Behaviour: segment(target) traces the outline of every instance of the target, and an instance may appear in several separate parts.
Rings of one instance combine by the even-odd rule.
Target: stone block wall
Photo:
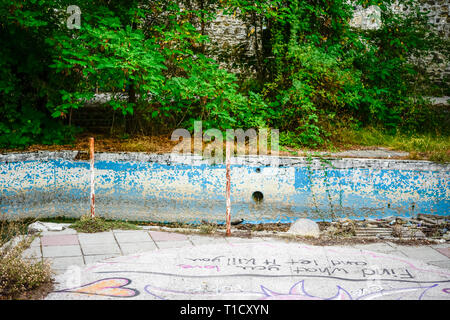
[[[254,55],[254,37],[250,36],[254,32],[261,32],[263,26],[257,26],[258,31],[253,29],[235,16],[222,14],[224,13],[218,11],[217,19],[210,24],[205,30],[210,38],[213,45],[215,45],[216,53],[229,51],[238,46],[243,50],[246,50],[246,55],[250,56]],[[419,0],[422,12],[429,11],[429,22],[441,34],[442,38],[448,39],[450,32],[450,19],[449,14],[450,8],[450,4],[448,0]],[[435,53],[434,56],[431,56],[423,62],[434,76],[434,82],[441,83],[448,83],[450,74],[450,64],[446,57],[439,53]],[[376,29],[379,25],[379,21],[380,9],[376,6],[372,6],[366,9],[359,7],[355,7],[355,12],[354,17],[351,23],[354,27],[359,27],[365,29]],[[400,5],[394,5],[394,11],[403,12],[406,10]],[[261,35],[257,38],[261,39]],[[258,43],[259,47],[262,43]]]
[[[429,16],[429,23],[433,24],[437,30],[441,33],[442,36],[448,39],[450,32],[450,19],[449,14],[450,8],[450,4],[448,0],[420,0],[421,4],[421,9],[424,11],[429,11],[428,18]]]

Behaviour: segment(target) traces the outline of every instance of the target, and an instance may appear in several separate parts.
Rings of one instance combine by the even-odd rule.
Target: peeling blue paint
[[[354,165],[354,160],[336,160],[337,167],[324,168],[316,162],[312,165],[300,159],[297,164],[274,167],[261,163],[235,164],[231,166],[231,185],[232,219],[242,218],[251,223],[272,222],[291,222],[300,217],[307,217],[316,220],[328,220],[332,218],[347,217],[356,219],[365,218],[379,218],[387,216],[413,216],[420,213],[448,216],[450,212],[449,165],[440,166],[419,162],[391,162],[370,160],[365,168],[363,162]],[[170,222],[187,222],[196,223],[205,220],[223,223],[225,216],[225,165],[210,166],[204,163],[190,164],[162,161],[130,161],[100,160],[95,162],[96,178],[96,211],[98,215],[118,219]],[[0,162],[0,207],[2,214],[9,218],[29,216],[59,216],[78,217],[89,212],[89,163],[85,161],[75,161],[63,159],[36,160]],[[255,203],[251,196],[257,190],[264,194],[263,203]]]

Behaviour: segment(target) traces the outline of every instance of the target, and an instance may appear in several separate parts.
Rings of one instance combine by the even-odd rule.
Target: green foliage
[[[403,1],[404,8],[410,11],[407,15],[402,16],[392,10],[391,1],[385,1],[381,3],[382,13],[382,27],[378,30],[360,33],[360,37],[364,40],[364,50],[355,60],[355,64],[362,72],[362,79],[366,88],[365,100],[361,107],[361,111],[372,117],[360,117],[365,123],[380,124],[394,131],[398,126],[402,127],[405,121],[412,119],[411,112],[417,105],[416,80],[421,74],[425,74],[424,64],[420,60],[436,50],[442,51],[441,41],[435,32],[431,31],[425,14],[419,11],[417,4],[411,1]],[[410,121],[406,127],[413,130],[421,128],[420,124],[412,128]]]
[[[444,135],[430,132],[426,133],[410,133],[406,134],[399,131],[392,135],[383,128],[368,127],[364,128],[354,128],[345,127],[337,129],[333,132],[333,139],[336,144],[347,146],[359,145],[360,146],[376,146],[385,147],[396,150],[402,150],[410,153],[410,158],[415,159],[427,159],[440,162],[450,162],[450,137],[448,134]]]
[[[60,34],[51,39],[47,39],[47,43],[54,48],[53,63],[49,66],[55,69],[57,73],[64,73],[72,78],[75,84],[71,91],[61,90],[62,103],[56,106],[53,116],[57,116],[71,108],[78,108],[95,96],[93,89],[97,88],[112,95],[113,99],[109,102],[114,110],[119,109],[125,114],[132,113],[136,104],[148,100],[153,94],[158,94],[164,80],[162,73],[164,59],[157,50],[157,46],[152,39],[145,39],[142,30],[132,28],[130,24],[123,27],[119,18],[111,11],[105,7],[99,7],[95,12],[89,11],[83,16],[84,22],[80,30],[72,34]],[[127,85],[129,94],[128,100],[122,101],[120,94],[126,91]]]
[[[70,142],[76,130],[71,124],[72,111],[83,107],[94,98],[95,92],[107,94],[111,112],[119,111],[126,118],[124,135],[136,132],[149,134],[169,132],[180,126],[191,129],[194,120],[203,120],[205,128],[255,128],[268,127],[280,129],[282,145],[319,147],[329,142],[334,126],[351,117],[356,127],[379,126],[392,133],[399,131],[413,133],[436,129],[443,120],[420,95],[420,86],[427,81],[423,59],[436,50],[448,56],[448,40],[443,41],[431,30],[424,13],[420,12],[415,2],[402,0],[409,14],[401,15],[392,11],[392,0],[360,0],[355,3],[366,7],[376,3],[382,10],[382,26],[377,30],[364,30],[351,27],[349,22],[353,14],[353,6],[343,0],[298,0],[292,1],[268,0],[239,0],[127,1],[81,0],[77,2],[82,12],[80,29],[68,29],[65,23],[69,15],[65,10],[71,3],[67,0],[52,1],[48,0],[28,1],[11,0],[0,4],[1,29],[0,68],[0,147],[21,147],[35,143],[58,144]],[[245,21],[254,54],[218,55],[209,47],[205,29],[220,9]],[[221,58],[227,58],[239,72],[233,74],[220,66]]]
[[[52,15],[47,12],[51,1],[32,1],[25,3],[21,1],[11,1],[0,3],[0,40],[2,44],[0,50],[0,147],[21,147],[35,143],[41,143],[48,144],[69,142],[74,132],[74,128],[65,128],[61,122],[51,119],[48,107],[55,95],[60,78],[52,73],[48,66],[50,63],[51,49],[45,45],[45,39],[51,35],[53,31],[58,28],[57,14]]]
[[[353,6],[345,1],[262,1],[230,0],[230,12],[239,11],[242,19],[254,29],[267,29],[262,34],[252,33],[254,43],[262,43],[259,47],[255,45],[256,61],[250,62],[245,56],[239,65],[243,67],[252,66],[257,74],[256,79],[264,89],[260,91],[266,102],[274,111],[274,116],[269,119],[270,125],[281,129],[281,143],[293,146],[317,147],[326,143],[330,135],[328,122],[337,122],[342,118],[354,117],[360,126],[375,125],[384,127],[393,134],[398,129],[410,132],[416,132],[442,122],[431,111],[430,105],[417,97],[421,95],[417,88],[420,79],[423,84],[427,79],[422,60],[435,50],[448,55],[448,41],[440,39],[427,22],[426,13],[420,12],[416,2],[406,0],[401,3],[407,11],[402,14],[393,11],[392,1],[355,1],[365,7],[375,4],[382,8],[381,27],[377,30],[364,30],[351,27],[349,22],[353,14]]]

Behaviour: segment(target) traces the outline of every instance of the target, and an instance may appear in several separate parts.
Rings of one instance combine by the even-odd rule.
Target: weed
[[[422,159],[440,162],[450,162],[450,136],[430,134],[416,134],[412,135],[400,134],[393,135],[389,134],[384,131],[371,127],[357,130],[346,128],[342,128],[336,131],[333,139],[338,145],[349,146],[380,146],[403,151],[410,152],[410,158],[415,160]]]
[[[24,251],[29,247],[34,238],[25,234],[28,221],[12,221],[0,220],[0,230],[1,234],[0,241],[0,299],[16,299],[22,295],[50,284],[52,282],[50,265],[45,261],[34,261],[30,259],[25,259],[23,256]]]
[[[202,234],[211,234],[215,232],[217,228],[216,226],[209,224],[204,224],[199,227],[199,233]]]
[[[26,234],[27,230],[27,226],[31,223],[34,222],[34,219],[25,219],[13,221],[3,220],[0,219],[0,246],[2,246],[11,240],[18,236]]]
[[[70,228],[72,228],[79,232],[90,233],[102,232],[112,230],[118,229],[127,230],[141,230],[138,226],[127,222],[121,221],[108,221],[102,218],[98,217],[92,217],[89,215],[83,215],[79,220],[70,225]]]

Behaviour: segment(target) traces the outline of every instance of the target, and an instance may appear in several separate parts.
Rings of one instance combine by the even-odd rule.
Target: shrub
[[[117,229],[132,230],[136,230],[141,229],[137,226],[126,222],[118,221],[107,221],[102,218],[98,217],[92,217],[89,215],[83,215],[80,219],[71,225],[70,227],[78,231],[78,232],[91,233],[102,232]]]
[[[33,239],[31,236],[17,236],[24,227],[21,223],[14,222],[0,221],[0,230],[1,234],[0,241],[0,297],[6,299],[13,299],[19,297],[23,294],[34,290],[44,285],[52,283],[50,265],[45,261],[40,261],[36,262],[22,257],[23,253],[30,245]]]
[[[401,14],[393,10],[393,0],[356,0],[354,4],[363,6],[378,5],[381,9],[381,27],[377,30],[366,30],[350,27],[354,5],[344,0],[285,1],[273,0],[224,0],[164,1],[118,0],[113,2],[78,0],[82,13],[81,29],[68,29],[64,22],[68,17],[65,11],[70,0],[11,1],[0,4],[0,16],[6,23],[0,25],[0,90],[0,147],[20,147],[35,143],[69,143],[76,131],[64,126],[70,123],[72,110],[84,107],[97,91],[111,94],[111,112],[123,112],[126,133],[159,134],[169,132],[181,126],[191,129],[193,120],[203,120],[205,129],[213,127],[221,129],[232,128],[270,127],[279,129],[286,144],[316,147],[326,144],[331,134],[327,124],[342,118],[354,118],[360,126],[378,126],[394,133],[399,129],[406,132],[437,129],[445,114],[436,118],[428,103],[417,98],[423,95],[422,85],[430,81],[424,69],[426,58],[437,52],[448,58],[448,40],[440,38],[428,23],[426,13],[420,11],[416,0],[399,0],[405,9]],[[204,28],[215,16],[216,8],[243,19],[249,29],[247,37],[252,47],[249,55],[231,49],[229,58],[208,46]],[[219,62],[224,57],[233,63],[234,73],[223,69]]]

